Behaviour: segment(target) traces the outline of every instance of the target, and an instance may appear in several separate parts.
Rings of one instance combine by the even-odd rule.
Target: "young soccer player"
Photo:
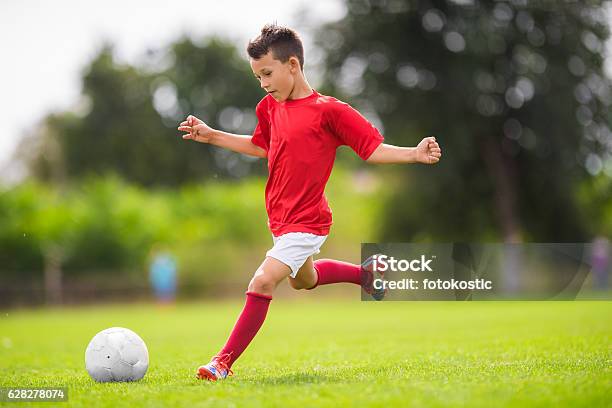
[[[301,40],[293,30],[275,25],[266,25],[257,38],[249,43],[247,49],[254,74],[267,94],[256,106],[258,123],[252,136],[233,134],[213,129],[191,114],[177,129],[185,133],[182,138],[223,147],[243,154],[268,159],[269,176],[265,190],[265,199],[269,227],[273,236],[273,245],[248,285],[245,305],[226,343],[208,364],[199,367],[196,374],[198,378],[216,381],[232,374],[231,366],[248,346],[264,322],[275,289],[285,278],[294,289],[313,289],[321,285],[345,282],[360,285],[369,293],[373,293],[371,268],[331,259],[312,260],[327,238],[332,222],[332,213],[323,191],[332,170],[337,148],[342,145],[349,145],[367,163],[414,163],[435,164],[440,160],[441,150],[434,137],[426,137],[415,148],[401,147],[385,144],[379,131],[351,106],[332,97],[320,94],[309,85],[303,72],[304,56]]]

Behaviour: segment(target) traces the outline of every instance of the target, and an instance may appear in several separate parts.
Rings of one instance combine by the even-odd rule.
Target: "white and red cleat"
[[[375,254],[366,259],[361,265],[361,286],[364,291],[378,301],[382,300],[388,291],[388,288],[382,289],[378,289],[374,288],[374,279],[384,279],[384,272],[380,271],[374,271],[374,264],[373,260],[374,256],[377,256],[381,254]]]
[[[210,381],[215,381],[226,378],[234,374],[228,365],[229,354],[225,354],[221,356],[216,356],[207,364],[199,367],[196,374],[197,378]]]

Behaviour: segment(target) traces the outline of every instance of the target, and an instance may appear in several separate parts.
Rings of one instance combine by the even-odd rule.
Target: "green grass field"
[[[242,301],[231,302],[184,304],[168,309],[160,309],[154,305],[122,305],[26,311],[2,311],[0,322],[0,386],[68,386],[69,401],[55,406],[215,406],[306,406],[474,406],[489,407],[580,406],[612,406],[612,376],[610,364],[612,348],[612,302],[371,302],[322,300],[305,294],[296,300],[278,297],[272,302],[268,318],[257,338],[234,367],[235,375],[224,382],[208,383],[194,379],[194,369],[209,358],[222,345],[242,306]],[[99,384],[90,379],[84,367],[84,351],[91,337],[100,330],[112,326],[129,327],[143,337],[149,348],[150,366],[147,375],[140,382]]]

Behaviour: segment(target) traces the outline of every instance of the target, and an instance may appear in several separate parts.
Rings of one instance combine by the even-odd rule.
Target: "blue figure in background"
[[[593,241],[591,259],[594,282],[595,289],[602,290],[607,290],[608,284],[608,269],[609,271],[611,257],[610,252],[610,243],[606,237],[602,236],[598,236]]]
[[[176,278],[176,263],[173,257],[169,254],[165,252],[160,252],[155,254],[150,266],[150,282],[157,300],[161,303],[169,303],[173,302],[176,294],[177,279]]]

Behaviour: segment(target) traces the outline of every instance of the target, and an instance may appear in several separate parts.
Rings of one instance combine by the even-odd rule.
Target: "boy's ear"
[[[296,72],[300,71],[300,63],[297,57],[292,56],[289,59],[290,68],[292,72]]]

